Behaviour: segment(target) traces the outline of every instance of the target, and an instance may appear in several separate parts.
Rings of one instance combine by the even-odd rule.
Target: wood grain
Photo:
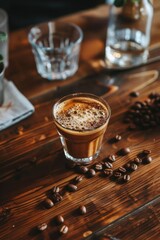
[[[37,73],[32,53],[27,38],[29,28],[10,33],[10,40],[9,67],[6,71],[6,77],[14,82],[19,89],[35,106],[35,112],[32,116],[9,128],[0,132],[0,240],[16,240],[67,239],[71,240],[86,239],[103,239],[107,233],[123,240],[153,240],[159,238],[160,220],[159,200],[160,190],[160,173],[159,169],[160,155],[160,127],[143,131],[137,129],[133,131],[128,130],[128,125],[123,123],[124,114],[135,101],[144,101],[151,92],[160,92],[159,61],[139,68],[126,71],[112,72],[102,68],[98,62],[103,60],[105,37],[105,32],[108,10],[107,6],[102,5],[97,8],[74,15],[62,18],[63,21],[71,21],[81,26],[84,32],[84,40],[82,46],[80,61],[80,66],[77,73],[72,77],[64,81],[56,81],[50,82],[40,77]],[[133,159],[141,150],[150,149],[153,160],[150,164],[141,164],[136,171],[131,173],[131,180],[127,183],[121,184],[101,175],[97,172],[95,177],[89,178],[85,173],[83,181],[77,184],[78,188],[76,192],[69,192],[65,187],[79,174],[73,169],[68,169],[60,141],[53,122],[52,113],[53,104],[59,97],[76,91],[89,92],[99,95],[106,99],[111,107],[112,114],[104,140],[101,153],[96,161],[100,162],[110,154],[114,154],[117,157],[112,169],[116,169]],[[59,186],[63,196],[63,200],[50,209],[44,208],[43,202],[46,197],[50,197],[53,186]],[[158,0],[156,3],[151,43],[158,44],[160,37],[160,32],[156,30],[160,28],[159,18],[160,6]],[[55,217],[61,213],[69,230],[66,235],[60,236],[58,232],[60,227],[55,222]],[[131,153],[125,156],[118,156],[117,151],[125,146],[131,148]],[[48,223],[48,228],[40,234],[36,226],[44,222]],[[110,144],[109,140],[117,134],[121,134],[122,138],[119,142]],[[86,215],[80,215],[78,209],[81,204],[86,205],[87,211]],[[133,98],[129,95],[131,91],[136,91],[140,94],[138,98]],[[153,53],[159,55],[159,49]]]

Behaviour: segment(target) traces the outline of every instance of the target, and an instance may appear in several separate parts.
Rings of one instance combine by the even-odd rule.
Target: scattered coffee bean
[[[123,174],[118,171],[115,171],[113,174],[116,179],[121,179],[122,175]]]
[[[77,186],[73,184],[68,184],[67,186],[67,190],[71,192],[73,192],[77,191]]]
[[[124,174],[125,172],[126,174],[126,168],[122,167],[119,167],[118,170],[119,172]]]
[[[111,169],[105,169],[103,172],[104,175],[109,177],[113,175],[113,170]]]
[[[151,152],[151,150],[143,150],[142,154],[147,155],[149,155]]]
[[[52,192],[55,193],[59,193],[60,192],[60,188],[58,186],[54,186],[52,189]]]
[[[87,210],[85,206],[83,205],[79,207],[79,210],[80,214],[84,215],[85,213],[86,215]]]
[[[52,208],[54,205],[53,201],[49,198],[47,198],[44,200],[44,204],[46,208]]]
[[[81,175],[77,176],[76,176],[74,180],[75,183],[79,183],[80,182],[83,180],[83,176]]]
[[[56,222],[57,224],[61,224],[64,223],[64,219],[63,216],[59,215],[56,217]]]
[[[121,140],[123,138],[121,136],[117,134],[117,135],[109,140],[109,144],[110,142],[112,144],[117,142]]]
[[[139,96],[139,92],[135,91],[131,92],[129,95],[132,97],[138,97]]]
[[[148,97],[151,99],[155,99],[158,95],[159,97],[159,94],[155,92],[151,92]]]
[[[141,159],[150,154],[151,152],[151,150],[145,150],[141,151],[140,153],[138,153],[137,157],[139,157]]]
[[[94,168],[96,171],[100,171],[104,168],[103,167],[102,163],[98,163],[96,164],[95,164]]]
[[[94,177],[96,174],[95,170],[91,168],[91,169],[88,170],[87,175],[90,177]]]
[[[104,167],[110,169],[108,168],[113,168],[113,166],[111,162],[104,162]]]
[[[54,203],[58,203],[58,202],[62,201],[63,198],[61,194],[59,193],[54,193],[52,196],[52,198]]]
[[[87,171],[88,173],[88,167],[84,166],[76,166],[76,171],[80,173],[85,174]]]
[[[37,228],[39,231],[43,231],[47,229],[47,224],[45,223],[43,223],[39,225],[38,224]]]
[[[130,148],[128,147],[124,148],[123,148],[118,151],[118,155],[124,156],[130,153]]]
[[[68,230],[69,230],[68,227],[69,226],[63,225],[60,229],[60,231],[59,229],[60,234],[67,234]]]
[[[115,137],[115,141],[120,141],[122,139],[121,135],[116,135]]]
[[[138,165],[140,165],[142,163],[142,159],[138,157],[137,157],[133,159],[133,162]]]
[[[127,163],[126,163],[124,167],[128,170],[130,170],[131,166],[131,163],[129,162]]]
[[[143,161],[144,164],[148,164],[152,162],[152,157],[148,156],[147,156],[145,157],[144,157],[142,161]]]
[[[107,158],[107,160],[111,162],[115,162],[116,160],[116,159],[115,155],[109,155]]]
[[[129,174],[125,174],[123,177],[124,182],[128,182],[130,179],[130,175]]]
[[[138,167],[137,164],[136,164],[133,162],[131,162],[130,165],[130,170],[133,171],[137,170]]]

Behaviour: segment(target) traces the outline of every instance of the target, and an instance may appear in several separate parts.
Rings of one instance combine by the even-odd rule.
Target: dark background
[[[82,10],[91,8],[96,6],[105,2],[105,0],[25,0],[0,0],[0,8],[2,8],[6,10],[8,14],[9,18],[9,30],[11,31],[27,26],[37,23],[38,23],[52,19],[54,19],[61,16],[77,12]]]

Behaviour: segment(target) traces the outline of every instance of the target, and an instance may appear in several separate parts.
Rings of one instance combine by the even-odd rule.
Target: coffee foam
[[[92,130],[97,128],[103,125],[106,121],[108,117],[108,112],[106,107],[100,102],[96,100],[89,98],[84,98],[80,97],[82,98],[76,98],[69,100],[67,100],[59,104],[56,109],[55,116],[56,119],[59,124],[63,127],[67,129],[79,131],[83,131]]]

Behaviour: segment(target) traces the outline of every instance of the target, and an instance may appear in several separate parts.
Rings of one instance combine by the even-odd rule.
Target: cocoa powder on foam
[[[75,99],[67,100],[59,104],[56,110],[56,119],[59,124],[65,128],[73,130],[82,131],[92,130],[101,126],[105,123],[107,118],[108,118],[108,112],[105,106],[101,103],[97,101],[92,99],[81,98],[77,98]]]

